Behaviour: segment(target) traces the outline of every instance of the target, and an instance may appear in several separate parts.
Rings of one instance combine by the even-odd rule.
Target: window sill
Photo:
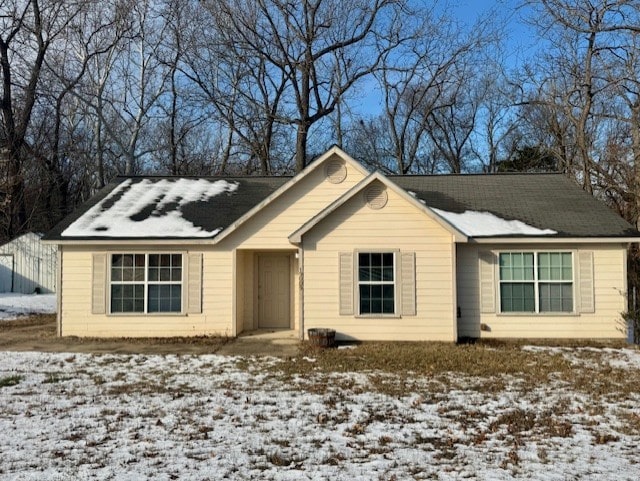
[[[357,314],[353,317],[360,319],[378,319],[382,318],[387,319],[398,319],[402,317],[400,314]]]
[[[541,313],[531,312],[501,312],[497,313],[497,317],[579,317],[581,313],[575,312],[545,312]]]
[[[187,317],[187,312],[159,312],[157,313],[107,313],[107,317],[137,317],[141,318],[146,317]]]

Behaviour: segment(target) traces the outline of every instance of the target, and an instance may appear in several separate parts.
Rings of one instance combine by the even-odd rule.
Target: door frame
[[[293,288],[294,290],[294,252],[288,251],[256,251],[254,257],[254,316],[253,329],[294,329],[295,322],[294,313],[294,308],[295,298]],[[288,280],[289,300],[288,304],[289,322],[289,326],[280,328],[272,327],[264,327],[260,326],[260,304],[259,300],[260,290],[259,286],[260,276],[260,257],[286,257],[288,261]]]

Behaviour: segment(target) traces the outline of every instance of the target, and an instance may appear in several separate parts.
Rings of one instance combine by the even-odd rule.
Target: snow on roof
[[[238,187],[238,183],[231,183],[224,180],[190,179],[182,179],[173,180],[165,179],[153,181],[146,179],[136,182],[129,178],[118,186],[104,199],[94,206],[62,232],[63,237],[103,236],[110,237],[209,237],[218,233],[220,228],[208,231],[184,218],[180,208],[190,203],[206,201],[213,197],[226,192],[234,192]]]
[[[505,220],[489,212],[481,212],[468,210],[462,213],[455,213],[442,210],[436,208],[432,208],[433,211],[446,220],[461,232],[470,237],[489,236],[514,235],[551,235],[558,233],[550,229],[539,229],[518,220]]]

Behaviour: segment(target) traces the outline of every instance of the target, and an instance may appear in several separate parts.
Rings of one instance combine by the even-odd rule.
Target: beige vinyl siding
[[[293,247],[289,241],[288,236],[364,178],[363,174],[350,164],[346,163],[347,173],[346,178],[339,184],[330,183],[326,178],[324,164],[318,166],[290,188],[242,225],[228,237],[220,242],[224,246],[235,247],[239,249],[253,249],[257,250],[278,249],[289,249]]]
[[[63,253],[64,257],[62,265],[62,294],[61,332],[63,336],[122,337],[156,337],[210,335],[215,334],[230,335],[232,330],[232,304],[230,300],[233,294],[232,257],[231,252],[209,250],[205,247],[198,246],[198,250],[171,245],[163,247],[157,247],[146,249],[127,246],[114,246],[107,251],[89,247],[65,246]],[[183,275],[183,314],[171,314],[149,315],[134,314],[112,315],[107,313],[103,314],[92,314],[92,263],[94,254],[107,254],[107,267],[110,253],[128,252],[151,253],[168,251],[187,254],[202,254],[203,266],[202,314],[187,314],[188,291],[187,280],[189,273]],[[185,255],[182,265],[187,266],[189,255]],[[106,291],[110,290],[108,282],[105,280]]]
[[[452,286],[453,282],[452,235],[417,208],[387,188],[388,198],[387,205],[378,211],[365,206],[363,195],[356,195],[303,236],[303,245],[305,249],[305,279],[304,302],[305,329],[316,327],[334,328],[339,339],[380,340],[442,340],[451,341],[455,339],[455,325]],[[352,253],[356,251],[365,252],[396,251],[396,290],[400,282],[401,258],[402,253],[415,253],[415,279],[416,315],[372,316],[340,315],[340,253]],[[401,312],[402,294],[397,290],[396,301],[396,312]],[[354,312],[358,310],[357,294],[354,303]]]
[[[626,263],[625,258],[626,246],[613,244],[606,245],[590,244],[577,245],[573,244],[511,245],[487,246],[457,245],[458,259],[457,279],[458,287],[458,302],[461,314],[458,324],[459,336],[464,337],[503,338],[626,338],[626,331],[620,314],[626,310]],[[560,315],[552,314],[503,314],[499,312],[500,305],[497,292],[499,277],[495,273],[495,312],[480,312],[479,255],[488,250],[496,254],[501,251],[535,251],[562,250],[574,252],[574,304],[576,311],[580,306],[580,283],[578,267],[580,252],[591,252],[593,256],[593,272],[594,312],[569,313]],[[484,330],[479,327],[484,324]]]

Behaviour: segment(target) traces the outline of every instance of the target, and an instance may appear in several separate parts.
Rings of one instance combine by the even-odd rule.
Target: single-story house
[[[637,230],[561,174],[393,176],[372,172],[335,146],[293,177],[120,177],[48,233],[45,239],[58,245],[59,334],[81,336],[158,336],[221,335],[236,336],[244,331],[267,328],[293,329],[303,338],[309,328],[335,328],[337,340],[457,340],[462,337],[537,338],[626,338],[621,312],[627,309],[627,246],[640,240]]]
[[[55,245],[41,243],[42,233],[28,232],[0,246],[0,293],[6,293],[11,292],[29,294],[36,292],[43,293],[53,293],[56,289],[56,273],[57,249]]]

